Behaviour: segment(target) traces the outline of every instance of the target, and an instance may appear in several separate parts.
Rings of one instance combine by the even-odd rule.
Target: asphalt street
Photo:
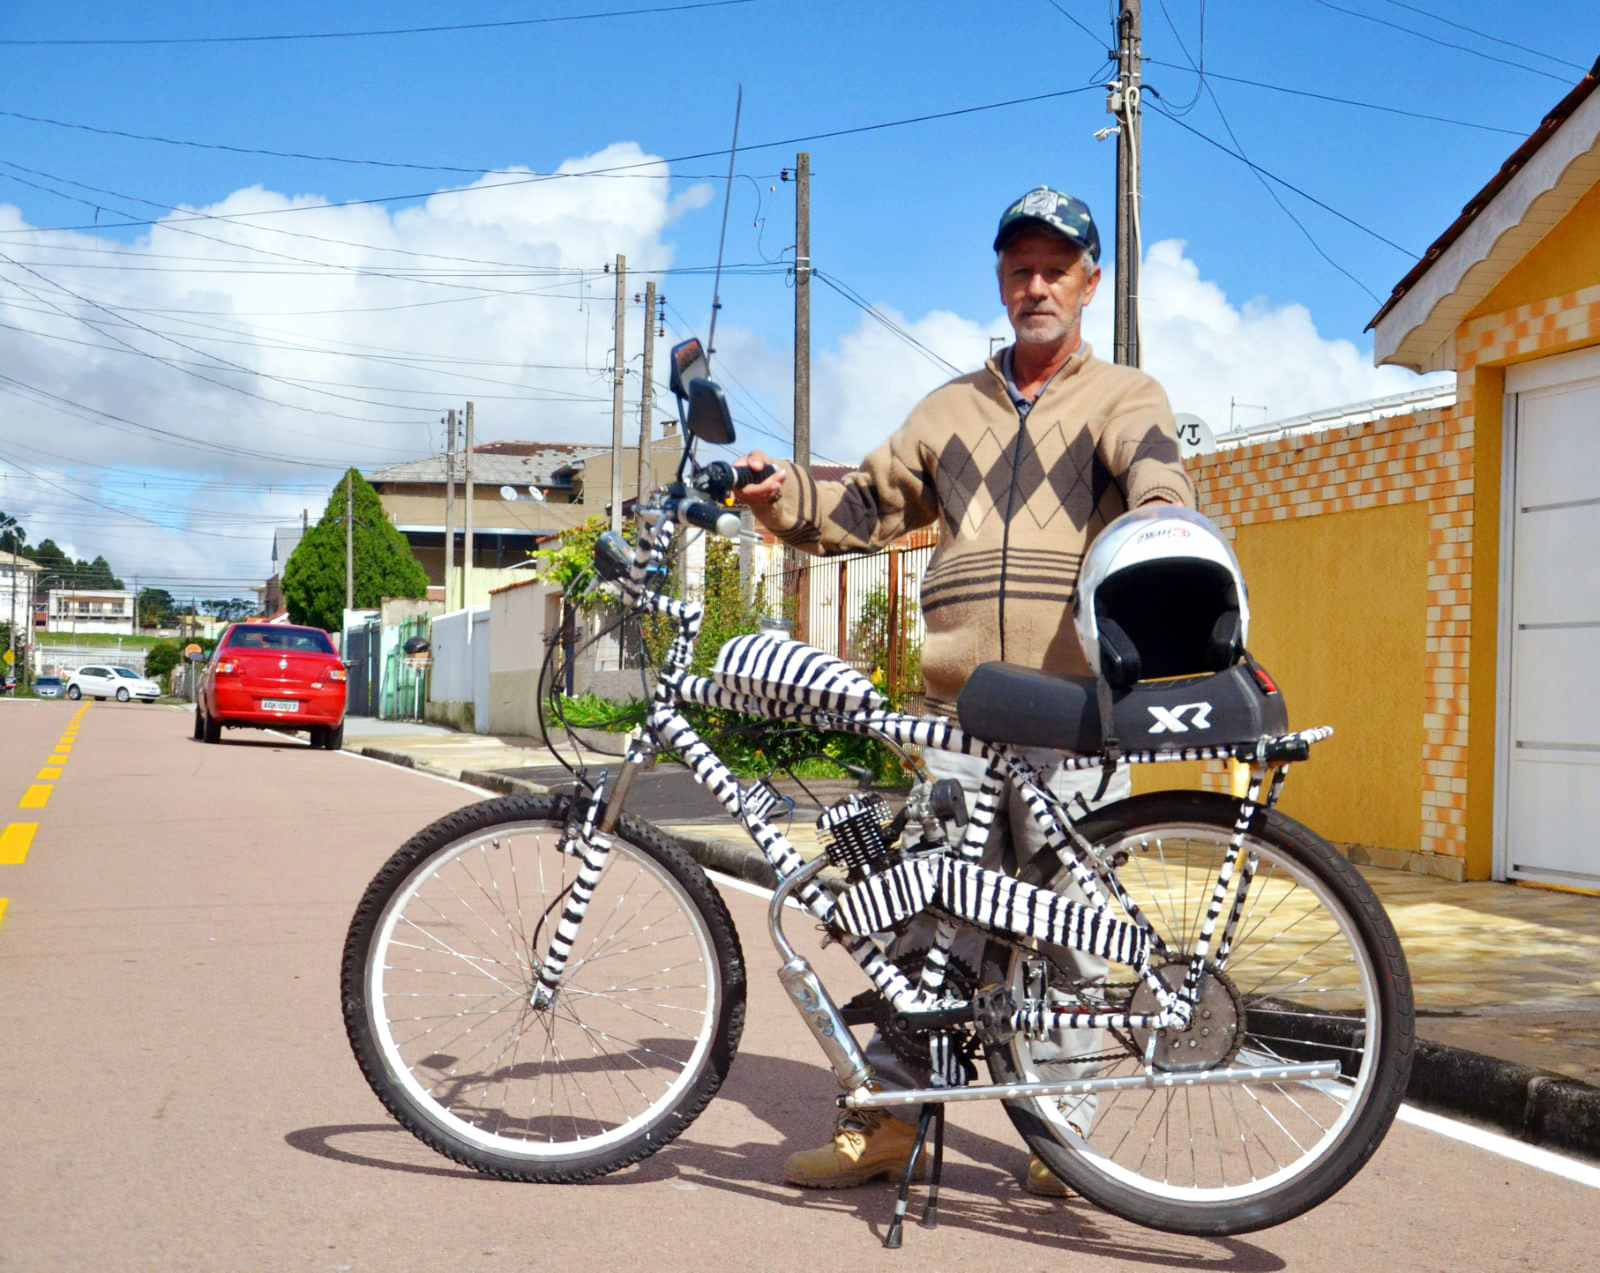
[[[966,1105],[953,1115],[940,1227],[909,1227],[901,1252],[881,1248],[892,1195],[886,1187],[804,1193],[779,1183],[783,1156],[826,1133],[835,1086],[802,1022],[779,992],[765,926],[766,899],[735,880],[721,883],[742,938],[752,994],[742,1048],[721,1094],[679,1141],[637,1166],[588,1186],[531,1186],[490,1181],[437,1156],[392,1123],[357,1071],[343,1033],[336,980],[340,951],[355,899],[389,853],[420,826],[483,793],[426,773],[263,735],[227,735],[219,747],[191,741],[188,714],[162,707],[0,703],[0,758],[10,779],[8,826],[34,827],[0,871],[0,1269],[28,1273],[84,1270],[539,1270],[567,1266],[648,1270],[777,1269],[842,1262],[859,1269],[1242,1269],[1584,1270],[1600,1264],[1600,1238],[1593,1224],[1600,1173],[1498,1141],[1488,1149],[1409,1121],[1398,1123],[1367,1168],[1332,1201],[1296,1221],[1242,1238],[1194,1239],[1145,1231],[1087,1205],[1030,1198],[1016,1183],[1024,1151],[998,1108]],[[837,951],[807,951],[830,976]]]

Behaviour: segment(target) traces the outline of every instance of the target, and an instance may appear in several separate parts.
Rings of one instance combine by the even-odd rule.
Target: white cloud
[[[1140,332],[1144,367],[1164,385],[1176,411],[1193,412],[1221,433],[1233,422],[1241,427],[1398,393],[1450,378],[1422,378],[1403,368],[1373,366],[1371,348],[1361,349],[1348,340],[1321,337],[1305,305],[1256,297],[1235,305],[1216,282],[1202,279],[1198,264],[1184,255],[1185,243],[1166,239],[1149,247],[1141,274]],[[1108,277],[1097,302],[1109,353],[1111,281]]]
[[[23,518],[35,543],[48,535],[77,556],[105,555],[118,573],[260,581],[270,569],[270,525],[318,515],[339,470],[351,463],[367,471],[439,450],[444,410],[473,399],[479,439],[610,440],[615,255],[623,253],[632,268],[670,269],[672,225],[711,198],[705,185],[668,182],[666,163],[624,142],[566,162],[561,172],[612,169],[615,175],[533,180],[525,169],[498,172],[398,211],[375,205],[331,206],[318,197],[244,188],[209,208],[180,210],[133,243],[86,233],[29,234],[16,208],[0,207],[0,331],[5,466],[0,508]],[[626,345],[636,403],[643,311],[633,306]],[[173,475],[216,486],[173,486]]]
[[[1230,415],[1242,426],[1399,393],[1450,377],[1420,377],[1402,368],[1373,366],[1370,349],[1319,335],[1305,305],[1257,298],[1234,304],[1219,284],[1202,278],[1199,265],[1185,255],[1183,241],[1165,240],[1150,246],[1140,277],[1142,365],[1164,386],[1175,411],[1197,414],[1218,433],[1229,427]],[[831,350],[818,353],[814,373],[813,450],[853,464],[897,426],[917,401],[951,374],[871,317],[865,317]],[[1010,334],[1003,312],[981,321],[938,311],[910,320],[881,305],[877,307],[896,325],[963,371],[978,366],[989,351],[990,337]],[[1114,279],[1108,270],[1085,316],[1084,334],[1099,356],[1110,359],[1113,347]]]
[[[619,175],[532,181],[524,170],[504,171],[399,210],[247,188],[208,208],[172,215],[136,243],[88,233],[30,234],[15,208],[1,206],[0,328],[1,510],[21,517],[35,542],[49,535],[75,556],[103,555],[124,578],[218,581],[172,591],[239,593],[269,573],[270,526],[318,516],[340,469],[352,463],[367,471],[439,450],[443,410],[473,399],[481,442],[501,438],[610,442],[613,256],[625,254],[632,269],[671,267],[679,219],[711,200],[708,186],[668,182],[666,164],[627,142],[567,161],[562,170],[622,169]],[[1142,276],[1145,365],[1167,388],[1174,405],[1225,429],[1231,401],[1263,405],[1242,424],[1396,392],[1419,383],[1409,372],[1371,367],[1369,353],[1317,333],[1305,306],[1289,301],[1231,300],[1172,239],[1151,246]],[[876,308],[909,339],[867,316],[813,352],[812,455],[854,463],[897,427],[918,399],[952,374],[981,364],[995,336],[1009,336],[1003,313],[901,315],[879,299]],[[747,446],[790,453],[793,359],[787,335],[728,324],[717,329],[718,359]],[[1085,322],[1100,355],[1109,357],[1113,286],[1108,275]],[[628,430],[635,428],[642,314],[630,314]]]

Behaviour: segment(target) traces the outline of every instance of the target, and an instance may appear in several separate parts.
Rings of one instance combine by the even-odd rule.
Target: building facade
[[[132,590],[66,589],[49,589],[47,608],[47,628],[54,633],[78,634],[99,633],[134,635],[136,631],[135,594]]]
[[[1217,453],[1191,463],[1202,508],[1232,536],[1251,589],[1253,651],[1282,682],[1295,727],[1329,723],[1338,731],[1286,785],[1284,807],[1362,859],[1457,879],[1500,879],[1600,892],[1600,663],[1593,657],[1600,620],[1600,331],[1600,94],[1592,71],[1553,111],[1439,238],[1374,319],[1376,361],[1456,374],[1453,403],[1357,423],[1312,425],[1269,438],[1222,436]],[[1199,780],[1217,786],[1225,776],[1209,770]]]

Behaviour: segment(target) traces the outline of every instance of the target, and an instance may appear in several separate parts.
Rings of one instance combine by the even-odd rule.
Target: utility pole
[[[444,570],[444,610],[450,612],[453,591],[454,563],[454,458],[456,427],[456,409],[450,409],[446,418],[447,424],[445,463]]]
[[[1118,74],[1108,99],[1108,112],[1117,118],[1115,286],[1114,362],[1139,367],[1138,279],[1140,264],[1139,204],[1141,187],[1140,178],[1141,13],[1140,0],[1122,0],[1118,18]]]
[[[353,608],[353,495],[351,470],[347,470],[345,485],[345,527],[346,577],[345,608],[347,612]]]
[[[642,501],[651,484],[650,447],[653,406],[653,355],[656,320],[656,285],[653,281],[646,284],[644,309],[645,313],[639,440],[638,444],[636,498]]]
[[[794,361],[794,462],[801,471],[809,468],[810,442],[810,294],[811,268],[810,239],[810,173],[808,152],[799,152],[796,165],[795,324]],[[803,641],[807,639],[809,608],[809,571],[802,566],[801,554],[787,546],[784,551],[786,572],[794,581],[796,604],[795,637]]]
[[[474,426],[474,404],[469,401],[465,407],[465,438],[463,452],[464,486],[464,511],[463,516],[464,534],[462,605],[465,609],[471,605],[471,590],[474,559],[473,524],[474,487],[473,470]]]
[[[620,532],[622,523],[623,484],[622,475],[623,440],[623,409],[625,298],[625,257],[618,253],[615,264],[615,296],[613,386],[613,429],[610,497],[610,530]]]

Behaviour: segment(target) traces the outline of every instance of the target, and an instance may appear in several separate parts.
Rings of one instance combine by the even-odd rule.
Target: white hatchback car
[[[87,696],[100,700],[112,698],[125,702],[135,699],[146,702],[153,702],[159,698],[162,692],[158,684],[139,675],[126,667],[102,665],[90,665],[78,669],[70,674],[67,680],[66,695],[69,699],[77,700]]]

